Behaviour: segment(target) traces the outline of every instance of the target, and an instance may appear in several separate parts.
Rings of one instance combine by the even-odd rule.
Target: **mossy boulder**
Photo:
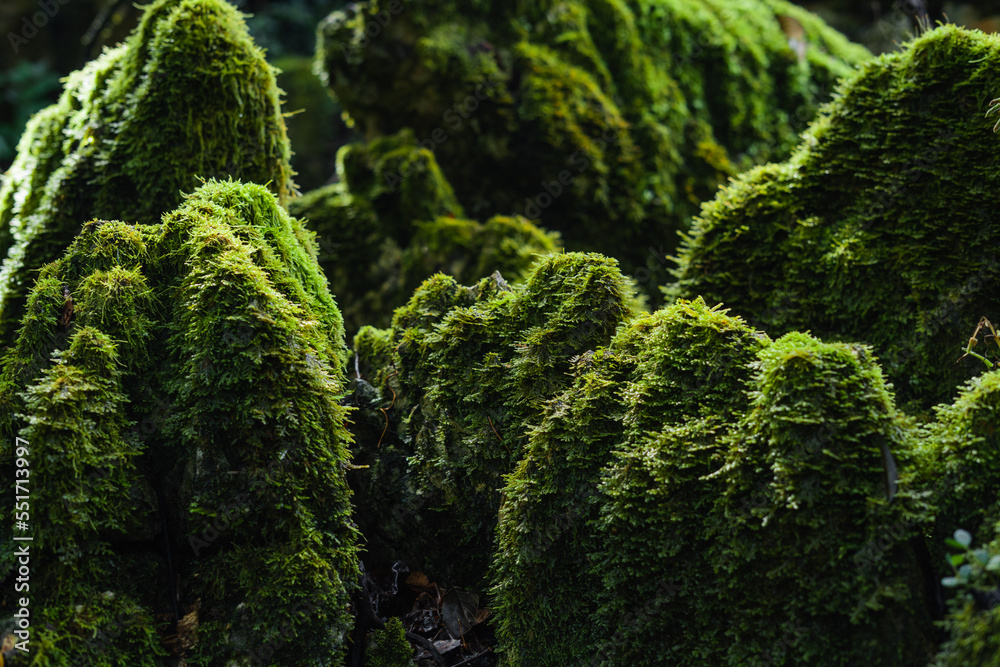
[[[932,520],[917,484],[915,432],[898,413],[869,347],[822,343],[804,334],[791,334],[776,341],[699,300],[678,304],[624,326],[611,344],[577,365],[573,386],[550,404],[542,421],[531,431],[524,458],[505,486],[493,576],[504,664],[755,665],[850,664],[923,665],[935,652],[930,604],[925,595],[923,532]],[[868,557],[868,546],[888,540],[875,559]]]
[[[700,516],[707,502],[690,493],[660,494],[654,490],[634,511],[634,523],[616,534],[597,537],[595,525],[605,499],[600,489],[602,474],[628,447],[633,466],[652,454],[654,444],[686,428],[700,428],[709,423],[724,433],[747,405],[746,386],[755,352],[769,342],[766,336],[699,300],[684,302],[628,322],[608,345],[575,361],[572,383],[548,405],[537,426],[532,427],[524,455],[504,489],[492,575],[500,641],[506,665],[594,664],[601,636],[614,637],[632,608],[645,599],[631,596],[613,603],[602,593],[604,576],[611,585],[623,588],[636,562],[649,558],[667,570],[676,568],[677,551],[666,544],[696,540],[686,532],[668,534],[666,527],[641,524],[643,513],[661,507],[656,499],[663,498],[678,515]],[[690,632],[711,635],[710,625],[678,614],[672,623],[659,623],[652,635],[661,646],[646,658],[662,663],[682,661],[685,653],[670,646]],[[713,458],[703,447],[676,451],[677,460],[660,468],[679,488],[681,479],[709,473]],[[596,541],[605,539],[629,542],[628,564],[614,571],[594,571]],[[668,579],[687,582],[687,595],[704,593],[705,578],[693,569],[688,573],[673,572]],[[600,601],[614,606],[619,619],[596,619]],[[641,653],[620,655],[610,664],[629,664],[642,658]],[[648,582],[654,589],[667,580],[657,578]]]
[[[668,289],[669,296],[703,296],[710,302],[722,301],[750,321],[776,335],[795,330],[808,330],[825,339],[867,342],[873,346],[903,405],[918,411],[950,399],[962,383],[983,369],[972,356],[956,364],[982,315],[995,321],[1000,315],[995,297],[1000,264],[991,249],[997,244],[1000,171],[991,120],[983,117],[1000,87],[1000,37],[944,25],[907,44],[902,51],[873,60],[850,78],[787,162],[759,167],[744,174],[704,207],[678,257],[677,282]]]
[[[347,330],[351,334],[365,325],[389,327],[393,310],[402,307],[424,280],[438,272],[448,273],[460,283],[471,283],[497,270],[512,283],[522,278],[537,256],[558,250],[559,236],[539,228],[523,217],[496,216],[483,223],[466,219],[449,183],[443,176],[431,151],[417,147],[411,134],[404,132],[397,136],[377,140],[368,145],[352,144],[339,149],[337,161],[338,182],[312,191],[290,201],[287,208],[318,234],[319,260],[343,311]],[[408,178],[400,184],[384,178],[401,170]]]
[[[731,665],[859,664],[924,665],[934,651],[931,605],[926,596],[922,534],[930,519],[913,478],[915,442],[906,420],[898,411],[870,348],[860,345],[824,342],[793,332],[759,352],[748,414],[724,440],[727,450],[702,483],[719,492],[707,517],[692,512],[681,522],[705,541],[679,555],[696,571],[712,570],[720,588],[698,601],[699,616],[712,624],[727,618],[727,632],[705,648]],[[606,511],[606,530],[632,523],[629,513],[644,488],[641,483],[624,491]],[[605,552],[619,566],[611,571],[627,571],[631,553],[617,553],[612,539]],[[635,585],[647,586],[640,570],[625,588],[612,588],[608,594],[616,601]],[[611,474],[608,486],[633,478],[626,459]],[[862,560],[870,544],[885,545],[876,559]],[[652,511],[652,515],[669,521],[669,513]],[[682,452],[687,449],[682,441],[674,445]]]
[[[25,296],[40,266],[59,258],[85,221],[95,218],[152,224],[180,203],[182,192],[192,192],[204,178],[232,177],[266,185],[283,200],[292,192],[289,150],[274,72],[248,34],[240,13],[224,0],[157,0],[146,7],[142,21],[126,42],[69,76],[60,101],[34,115],[22,136],[17,157],[0,188],[0,256],[5,257],[0,273],[0,348],[10,344],[23,312]]]
[[[0,379],[2,482],[13,490],[15,436],[26,442],[30,473],[32,518],[29,524],[31,567],[32,659],[59,664],[163,664],[167,652],[192,664],[319,664],[343,653],[345,634],[350,627],[349,594],[357,580],[356,534],[345,475],[351,438],[346,429],[347,411],[342,405],[345,353],[341,318],[317,264],[313,239],[264,186],[211,180],[154,226],[95,220],[87,224],[62,258],[43,268],[32,290],[16,343],[5,358]],[[4,609],[15,609],[12,507],[3,504]]]
[[[836,80],[870,55],[802,9],[781,0],[747,3],[734,0],[574,1],[552,6],[545,3],[435,0],[371,0],[333,13],[320,25],[316,56],[323,76],[360,133],[370,140],[411,129],[422,148],[432,150],[463,206],[475,219],[518,213],[562,233],[569,250],[598,250],[623,261],[623,270],[654,290],[665,278],[665,257],[697,208],[729,176],[750,165],[786,156],[820,103],[828,99]]]
[[[520,285],[509,286],[498,272],[469,288],[440,273],[425,282],[406,306],[396,311],[391,329],[362,328],[354,342],[357,358],[354,402],[361,408],[355,417],[356,463],[372,466],[351,474],[359,506],[358,520],[373,556],[382,559],[404,558],[411,566],[468,586],[479,585],[490,558],[503,478],[521,458],[530,427],[540,417],[546,403],[566,390],[573,358],[607,344],[618,325],[635,314],[629,286],[611,259],[592,254],[567,253],[540,258]]]

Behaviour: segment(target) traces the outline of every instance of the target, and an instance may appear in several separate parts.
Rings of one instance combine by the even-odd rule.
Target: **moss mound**
[[[294,216],[303,218],[319,237],[319,259],[342,309],[348,333],[367,325],[389,327],[392,311],[404,305],[422,282],[439,271],[449,274],[460,283],[471,283],[497,270],[513,283],[522,278],[537,255],[557,251],[558,236],[540,229],[522,217],[495,216],[484,223],[466,219],[450,185],[443,176],[431,151],[417,147],[411,133],[404,133],[363,145],[347,145],[338,152],[337,167],[338,182],[318,189],[290,201],[287,208]],[[385,178],[401,171],[407,179],[397,182]]]
[[[744,385],[756,352],[768,338],[699,300],[680,304],[631,321],[607,347],[586,355],[574,364],[572,384],[549,404],[538,426],[532,429],[523,458],[507,481],[498,529],[498,543],[492,571],[498,618],[498,630],[507,664],[593,664],[600,636],[615,636],[622,620],[642,598],[629,597],[621,602],[617,620],[597,623],[597,606],[603,595],[595,595],[594,559],[595,540],[612,539],[647,543],[623,545],[630,563],[601,563],[617,570],[601,572],[611,584],[623,588],[634,564],[649,558],[668,570],[677,562],[664,559],[665,541],[693,541],[691,535],[667,535],[662,526],[640,525],[643,509],[660,508],[652,498],[633,509],[633,524],[616,535],[596,536],[593,523],[598,517],[603,499],[599,489],[601,474],[630,442],[648,458],[652,443],[706,417],[721,431],[747,403]],[[673,663],[680,659],[668,647],[688,631],[708,632],[680,616],[652,633],[661,646],[646,658]],[[677,454],[676,467],[661,467],[675,482],[685,476],[707,474],[712,457],[695,448]],[[673,511],[699,517],[705,503],[677,493],[671,504]],[[619,657],[610,664],[632,664],[641,654]],[[661,582],[649,580],[654,589]]]
[[[571,359],[607,343],[618,325],[633,314],[628,287],[612,260],[598,255],[573,253],[541,257],[521,284],[511,288],[498,273],[468,288],[439,273],[424,283],[406,306],[397,310],[390,330],[363,328],[355,339],[358,371],[372,382],[356,379],[354,401],[361,409],[356,419],[357,463],[373,466],[354,475],[352,482],[358,496],[359,524],[376,558],[402,558],[415,567],[470,585],[479,581],[489,561],[503,477],[520,460],[530,426],[541,415],[546,403],[568,387]]]
[[[23,312],[25,296],[40,266],[61,256],[85,220],[96,218],[152,224],[180,203],[181,193],[193,191],[201,178],[230,177],[268,185],[280,198],[287,198],[292,188],[288,143],[273,71],[249,36],[239,12],[223,0],[158,0],[147,7],[141,23],[124,45],[107,52],[81,70],[70,75],[59,102],[38,113],[27,126],[18,147],[18,155],[0,190],[0,255],[6,258],[0,271],[0,347],[10,344]]]
[[[702,600],[702,619],[712,611],[729,620],[728,630],[711,649],[732,664],[856,664],[867,661],[888,665],[924,665],[933,651],[931,617],[923,586],[921,529],[929,522],[912,481],[914,444],[867,346],[823,343],[805,334],[789,334],[760,352],[749,412],[728,440],[725,458],[714,477],[721,491],[708,522],[692,513],[689,527],[708,524],[699,559],[689,559],[692,566],[701,567],[705,560],[722,583],[714,600]],[[872,543],[881,545],[888,536],[890,543],[878,558],[862,562],[858,557]],[[609,527],[629,520],[624,503],[608,508]],[[611,591],[615,600],[625,591]],[[618,466],[628,479],[628,467]],[[634,490],[625,498],[638,498]]]
[[[925,665],[934,651],[930,610],[925,595],[920,531],[929,518],[914,489],[914,439],[899,416],[868,347],[823,343],[799,333],[775,341],[700,301],[683,302],[649,317],[631,321],[609,345],[578,366],[573,387],[551,403],[540,425],[532,430],[526,454],[506,486],[493,574],[505,664],[668,664],[791,665],[813,663],[848,665],[869,661],[887,665]],[[894,502],[887,502],[888,457],[909,475],[891,483]],[[886,535],[892,537],[877,558],[857,558]]]
[[[4,360],[0,391],[3,418],[2,481],[12,488],[14,434],[28,442],[31,473],[32,658],[59,664],[160,664],[168,652],[196,665],[255,659],[269,664],[316,665],[342,653],[343,639],[350,626],[349,592],[357,578],[356,539],[344,470],[348,463],[347,409],[342,407],[344,354],[342,321],[316,262],[314,241],[263,186],[209,181],[155,226],[91,221],[61,259],[44,267],[29,297],[28,308],[15,345]],[[5,609],[14,608],[12,528],[6,527],[2,558]],[[4,504],[3,524],[13,527],[12,508]]]
[[[544,3],[372,0],[331,14],[320,26],[316,55],[322,75],[361,133],[369,140],[411,129],[422,147],[432,150],[465,209],[477,219],[516,212],[561,232],[570,250],[598,250],[622,260],[624,270],[652,288],[663,281],[665,254],[673,249],[676,233],[725,178],[752,164],[786,156],[820,103],[828,97],[836,80],[869,55],[807,12],[781,0],[746,3],[733,0],[573,1],[552,7]]]
[[[679,256],[678,282],[668,290],[671,296],[703,295],[709,302],[722,301],[773,334],[807,329],[826,339],[859,340],[873,345],[904,406],[922,409],[951,398],[959,385],[983,368],[972,358],[955,363],[981,316],[1000,317],[995,298],[1000,264],[986,249],[997,244],[996,213],[1000,179],[991,120],[982,117],[1000,85],[1000,37],[944,25],[909,43],[903,51],[876,59],[847,82],[788,162],[760,167],[743,175],[705,206]]]

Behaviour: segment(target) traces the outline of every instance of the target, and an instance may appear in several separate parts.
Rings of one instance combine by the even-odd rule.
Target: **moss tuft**
[[[345,352],[341,318],[319,269],[311,238],[264,186],[210,180],[155,226],[96,221],[88,224],[61,259],[46,266],[28,299],[28,313],[0,376],[0,400],[7,410],[3,441],[10,444],[16,435],[30,443],[32,505],[45,519],[32,521],[32,605],[35,658],[61,664],[156,664],[165,650],[196,665],[252,660],[308,666],[341,655],[350,625],[349,595],[357,580],[356,539],[345,472],[348,462],[347,409],[338,404],[343,393]],[[12,447],[0,448],[4,483],[11,485]],[[5,547],[0,564],[5,575],[14,569],[13,553]],[[4,523],[14,525],[5,505]],[[96,642],[96,631],[112,638]]]
[[[391,617],[383,628],[375,631],[370,637],[365,654],[364,667],[411,667],[415,664],[412,659],[413,650],[406,639],[404,627],[398,617]]]
[[[608,342],[619,324],[631,317],[628,286],[612,260],[597,255],[573,253],[541,257],[521,283],[511,288],[497,272],[472,287],[461,287],[453,279],[440,274],[426,281],[405,307],[398,309],[387,333],[365,327],[354,340],[364,385],[357,381],[355,399],[362,408],[357,421],[358,462],[373,465],[353,478],[362,510],[358,519],[374,553],[380,556],[402,557],[427,571],[466,582],[478,582],[488,562],[503,479],[521,457],[530,425],[540,416],[547,401],[565,391],[573,358]]]
[[[367,144],[344,146],[337,155],[339,182],[313,191],[291,201],[287,207],[294,216],[304,218],[319,238],[319,260],[344,311],[349,333],[365,325],[388,326],[392,311],[403,305],[421,282],[439,271],[450,274],[460,282],[472,282],[497,270],[513,283],[522,277],[537,255],[557,251],[558,236],[540,229],[522,217],[494,217],[484,223],[463,219],[463,211],[437,165],[432,152],[416,146],[410,133],[405,132]],[[398,176],[400,170],[408,175],[403,180]]]
[[[943,25],[908,43],[901,52],[879,57],[848,79],[789,161],[748,171],[705,206],[679,256],[678,282],[668,290],[671,296],[703,295],[708,301],[721,301],[773,334],[807,329],[826,339],[867,342],[877,351],[904,407],[921,410],[951,398],[957,387],[982,369],[972,357],[955,364],[981,316],[1000,317],[991,295],[996,291],[1000,262],[990,248],[996,245],[995,213],[1000,185],[995,136],[990,132],[992,121],[982,117],[1000,85],[1000,37]]]
[[[549,404],[537,426],[532,428],[523,458],[506,482],[498,529],[498,544],[492,570],[501,643],[507,664],[596,664],[601,636],[636,639],[650,627],[632,627],[631,613],[639,599],[630,592],[620,600],[609,600],[601,591],[608,585],[621,589],[637,584],[655,591],[661,580],[632,581],[629,573],[651,558],[656,569],[677,567],[663,556],[678,554],[673,544],[692,540],[693,534],[661,525],[644,525],[660,493],[649,488],[650,501],[633,504],[622,499],[624,481],[613,482],[612,498],[629,503],[630,524],[598,535],[594,523],[606,501],[600,489],[602,472],[620,458],[620,467],[646,481],[647,467],[664,440],[712,423],[715,431],[725,432],[746,404],[745,387],[756,352],[770,341],[734,318],[699,301],[681,303],[627,323],[608,346],[575,361],[572,384]],[[671,462],[655,459],[660,473],[649,487],[668,484],[678,489],[670,506],[677,515],[701,516],[705,509],[705,497],[679,493],[684,478],[693,481],[712,470],[713,457],[705,447],[678,448]],[[683,663],[684,649],[671,647],[691,631],[712,634],[681,613],[667,622],[654,621],[653,634],[659,646],[646,659]],[[612,664],[641,663],[643,650],[614,653]],[[610,606],[606,617],[597,617],[598,605],[602,600]],[[624,551],[616,559],[613,548],[600,544],[608,539]],[[691,586],[697,586],[697,572],[691,571]],[[592,591],[581,601],[579,590]]]
[[[0,255],[7,257],[0,272],[0,346],[11,344],[35,270],[60,256],[87,219],[99,218],[151,224],[180,203],[181,192],[191,192],[202,179],[229,176],[266,185],[283,200],[292,193],[290,152],[273,71],[247,33],[242,17],[231,5],[221,0],[159,0],[147,6],[141,23],[125,43],[70,75],[59,102],[37,114],[29,123],[18,146],[18,155],[0,191]]]

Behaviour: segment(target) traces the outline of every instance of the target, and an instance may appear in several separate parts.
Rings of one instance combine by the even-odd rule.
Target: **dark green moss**
[[[91,221],[62,258],[42,269],[16,342],[4,361],[0,391],[5,417],[0,457],[8,486],[15,434],[29,442],[33,490],[32,599],[34,658],[61,664],[164,664],[162,641],[172,633],[181,637],[170,651],[196,665],[255,659],[272,664],[311,665],[341,654],[350,621],[348,596],[358,575],[346,469],[348,461],[347,409],[340,406],[345,356],[341,318],[317,264],[312,239],[263,186],[210,181],[155,226]],[[9,585],[14,557],[5,545],[1,569]],[[109,642],[94,642],[95,630],[110,636]],[[183,630],[174,630],[175,613],[184,617]],[[12,608],[12,592],[4,589],[5,608]],[[14,525],[5,504],[4,523]]]
[[[982,117],[999,84],[1000,38],[944,25],[907,44],[903,51],[870,62],[846,84],[788,162],[750,170],[706,205],[679,257],[678,283],[668,290],[671,296],[704,295],[708,301],[721,301],[774,334],[807,329],[824,338],[861,341],[873,345],[904,404],[921,410],[951,398],[959,385],[982,369],[972,357],[955,364],[981,316],[997,319],[1000,314],[992,297],[1000,264],[992,247],[996,245],[996,194],[1000,189],[992,121]]]
[[[478,582],[488,562],[504,476],[520,460],[530,426],[541,415],[546,403],[568,387],[571,359],[608,342],[619,324],[631,316],[628,285],[618,272],[614,261],[600,256],[574,253],[541,257],[521,284],[510,287],[498,273],[470,288],[440,274],[425,282],[406,306],[397,310],[389,332],[363,328],[354,341],[361,374],[373,384],[357,383],[356,401],[364,408],[357,417],[358,463],[373,465],[370,470],[355,472],[354,483],[358,491],[359,521],[372,549],[380,555],[405,558],[414,567],[466,582]]]
[[[317,60],[325,80],[365,138],[373,139],[411,130],[422,148],[432,150],[463,206],[476,219],[519,213],[562,233],[569,250],[597,250],[616,257],[659,300],[654,287],[665,279],[665,255],[674,248],[676,232],[726,177],[752,164],[785,157],[836,81],[869,55],[800,8],[781,0],[747,3],[732,0],[576,1],[559,3],[429,0],[372,0],[332,13],[318,28]]]
[[[789,334],[761,351],[749,413],[730,437],[725,462],[716,474],[721,491],[707,525],[708,531],[704,559],[723,584],[715,601],[704,601],[712,608],[725,611],[732,622],[718,648],[729,664],[852,664],[924,665],[933,651],[931,618],[919,562],[920,536],[930,519],[915,497],[909,474],[914,458],[912,434],[897,411],[871,350],[865,346],[823,343],[805,334]],[[880,548],[879,558],[864,559],[873,543]],[[902,471],[897,486],[891,467]]]
[[[25,296],[38,268],[60,256],[85,221],[96,218],[155,224],[163,213],[179,204],[182,192],[191,192],[203,178],[231,176],[267,185],[283,199],[292,191],[288,143],[273,71],[248,35],[241,16],[231,5],[220,0],[158,0],[147,7],[142,21],[127,41],[69,76],[60,102],[36,114],[25,130],[15,160],[0,191],[0,254],[6,257],[0,275],[0,346],[9,345],[23,312]]]
[[[541,230],[522,217],[495,217],[484,223],[463,219],[463,211],[430,151],[416,147],[411,135],[404,133],[366,145],[346,145],[337,156],[339,182],[310,192],[288,203],[289,212],[304,219],[320,238],[319,260],[343,309],[348,331],[355,331],[364,325],[388,326],[393,309],[403,306],[423,280],[440,271],[455,277],[460,282],[472,282],[497,270],[513,283],[522,277],[537,255],[557,251],[558,236]],[[392,180],[401,168],[407,175],[406,180]]]

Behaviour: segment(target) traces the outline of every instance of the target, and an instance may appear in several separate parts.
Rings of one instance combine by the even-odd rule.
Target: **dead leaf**
[[[451,637],[459,639],[475,625],[478,614],[478,607],[479,597],[474,593],[456,588],[452,588],[444,596],[441,609],[442,620]]]
[[[425,589],[430,586],[430,582],[427,576],[421,572],[411,572],[405,582],[407,586],[416,589]]]
[[[197,632],[199,627],[198,614],[201,602],[199,597],[192,606],[191,604],[190,611],[183,618],[178,621],[177,633],[181,650],[186,653],[196,645],[198,640]]]

